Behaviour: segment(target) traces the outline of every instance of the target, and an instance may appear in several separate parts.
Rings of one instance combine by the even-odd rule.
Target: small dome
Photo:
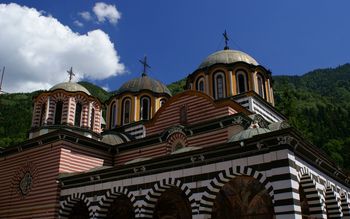
[[[247,129],[242,131],[232,136],[228,141],[229,142],[233,142],[240,141],[251,138],[256,135],[258,135],[270,132],[272,131],[266,128],[249,128]]]
[[[85,93],[89,95],[91,95],[89,91],[84,87],[81,85],[77,83],[71,82],[64,82],[56,85],[51,88],[50,87],[50,91],[52,91],[58,89],[62,89],[71,92],[76,92],[80,91]]]
[[[124,143],[130,141],[128,137],[126,135],[119,133],[111,133],[103,135],[101,141],[104,143],[111,145],[116,145]]]
[[[164,84],[157,80],[153,79],[146,75],[142,75],[141,77],[135,78],[130,80],[123,84],[117,92],[117,93],[130,92],[138,92],[142,90],[149,90],[155,93],[165,93],[171,96],[171,93],[169,89]]]
[[[258,65],[259,65],[257,61],[246,53],[236,50],[231,50],[227,49],[229,50],[222,50],[214,53],[210,55],[200,64],[199,69],[206,67],[208,67],[212,65],[220,63],[223,64],[229,64],[237,62],[245,62],[249,64]]]

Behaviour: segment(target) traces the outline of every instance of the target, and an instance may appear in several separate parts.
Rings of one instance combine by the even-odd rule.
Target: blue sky
[[[262,65],[271,70],[274,75],[288,74],[289,75],[302,74],[317,68],[333,67],[350,62],[350,1],[344,0],[335,1],[317,0],[303,1],[299,0],[289,1],[268,0],[226,1],[195,0],[191,1],[138,1],[134,0],[122,1],[103,1],[108,5],[113,5],[122,16],[114,24],[108,21],[100,22],[92,10],[95,4],[102,1],[37,0],[38,1],[12,1],[21,6],[33,7],[38,11],[44,11],[43,16],[51,16],[70,29],[83,35],[98,28],[108,35],[119,57],[118,61],[125,67],[117,75],[98,79],[87,76],[90,81],[113,90],[117,89],[122,83],[141,74],[142,67],[138,61],[147,55],[151,67],[149,75],[167,84],[183,78],[195,70],[203,59],[210,54],[225,47],[222,34],[225,28],[230,36],[229,45],[231,49],[241,50],[251,55]],[[86,11],[94,17],[88,21],[83,19],[78,13]],[[67,69],[71,66],[75,67],[74,63],[66,63]],[[78,20],[83,26],[76,25]],[[0,65],[7,65],[0,60]],[[0,1],[5,4],[11,1]]]

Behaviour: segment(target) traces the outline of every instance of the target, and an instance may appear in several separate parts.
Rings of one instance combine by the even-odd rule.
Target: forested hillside
[[[289,123],[300,131],[304,137],[320,148],[322,148],[342,166],[350,169],[350,64],[346,64],[336,68],[322,69],[315,70],[302,76],[274,76],[274,91],[276,103],[276,108],[289,118]],[[2,147],[22,141],[26,138],[29,127],[30,129],[32,105],[32,98],[38,91],[33,93],[13,94],[0,95],[0,147]],[[111,94],[96,86],[87,82],[79,82],[84,86],[94,95],[99,97],[103,101],[107,100]],[[185,83],[185,78],[169,85],[169,89],[175,94],[181,92]]]

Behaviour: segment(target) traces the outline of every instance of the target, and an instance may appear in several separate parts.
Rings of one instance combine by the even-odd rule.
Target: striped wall
[[[294,153],[286,149],[278,151],[261,153],[256,155],[243,157],[231,160],[223,161],[218,160],[216,163],[199,165],[200,166],[169,170],[155,174],[151,172],[145,175],[139,176],[135,172],[135,175],[126,178],[118,179],[94,185],[81,186],[63,189],[61,193],[61,204],[74,193],[87,195],[85,197],[93,203],[90,208],[95,216],[100,212],[103,204],[103,200],[107,200],[108,191],[115,189],[121,190],[126,189],[136,200],[134,204],[136,218],[152,218],[155,206],[159,197],[168,188],[172,186],[176,186],[183,191],[191,205],[192,213],[195,219],[203,218],[207,219],[211,218],[211,214],[216,196],[222,187],[233,178],[240,175],[246,175],[251,176],[258,180],[265,188],[270,195],[273,202],[275,214],[277,219],[301,218],[301,209],[299,199],[299,185],[304,189],[310,209],[311,216],[315,218],[327,218],[327,208],[331,218],[340,218],[349,214],[349,207],[348,199],[350,188],[343,186],[327,175],[324,179],[324,176],[318,169],[295,157]],[[348,195],[340,198],[339,192]],[[103,212],[109,211],[104,207]],[[343,210],[342,206],[347,206]],[[343,213],[345,209],[347,213]],[[108,202],[111,202],[110,197]]]
[[[174,125],[180,125],[180,108],[185,105],[187,106],[187,124],[194,124],[206,121],[236,113],[235,110],[228,106],[220,106],[222,107],[215,106],[214,102],[205,97],[199,95],[187,94],[180,98],[170,104],[166,104],[162,110],[157,113],[155,117],[155,121],[151,124],[147,124],[146,127],[147,136],[155,134],[162,132],[165,128],[169,127],[169,124]]]
[[[18,148],[18,153],[0,158],[0,188],[0,218],[12,219],[45,218],[58,218],[59,204],[57,201],[59,197],[59,185],[58,178],[60,173],[69,173],[86,171],[92,168],[104,166],[109,166],[113,165],[112,156],[110,153],[62,141],[58,141],[53,144],[42,145],[28,150],[22,150],[20,146]],[[29,172],[33,183],[29,191],[21,190],[20,184],[24,182],[23,179]],[[68,208],[78,199],[77,197],[73,197],[71,201],[65,206]]]
[[[60,146],[57,144],[51,144],[49,145],[43,145],[37,148],[26,151],[20,151],[14,155],[0,158],[1,165],[0,166],[0,192],[1,196],[0,203],[0,218],[12,219],[37,218],[55,218],[58,213],[58,203],[55,201],[58,199],[59,195],[58,183],[56,182],[59,168],[59,162]],[[30,171],[32,178],[32,188],[26,195],[22,195],[19,185],[24,175]]]
[[[152,158],[162,156],[169,154],[174,150],[172,142],[182,141],[186,143],[182,146],[188,147],[187,146],[204,148],[205,147],[209,147],[220,144],[225,144],[228,138],[228,134],[234,134],[228,129],[231,129],[231,126],[223,128],[211,132],[207,132],[202,134],[193,135],[189,136],[175,135],[170,136],[171,138],[165,141],[158,144],[151,145],[147,145],[147,147],[137,148],[123,151],[116,154],[114,159],[115,165],[121,165],[129,161],[139,158]],[[178,139],[175,137],[179,137]]]
[[[112,156],[108,153],[103,153],[96,150],[90,150],[86,148],[79,146],[75,146],[65,143],[60,150],[60,158],[59,173],[63,173],[84,172],[93,168],[104,166],[112,166]]]
[[[160,144],[132,150],[127,151],[118,153],[115,157],[115,165],[121,165],[129,161],[131,161],[138,158],[153,158],[166,155],[167,153],[167,147],[166,142]]]
[[[209,147],[215,145],[222,144],[226,143],[229,136],[228,137],[228,132],[227,128],[223,128],[223,129],[216,130],[214,131],[196,135],[190,136],[188,136],[188,145],[192,147]]]

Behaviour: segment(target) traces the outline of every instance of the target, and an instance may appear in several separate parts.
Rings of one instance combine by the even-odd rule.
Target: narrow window
[[[93,131],[94,127],[94,126],[95,122],[94,124],[95,120],[95,111],[93,107],[91,111],[91,116],[90,127]]]
[[[75,126],[79,126],[80,128],[81,124],[82,110],[82,104],[78,102],[76,105],[75,116],[75,120],[74,124]]]
[[[222,73],[216,73],[214,77],[214,90],[215,94],[214,95],[216,99],[224,98],[225,96],[225,83],[224,74]]]
[[[110,127],[113,128],[115,127],[116,123],[116,117],[117,119],[116,110],[117,108],[115,107],[117,107],[115,102],[113,102],[113,104],[111,106],[110,122]]]
[[[262,75],[258,74],[257,75],[258,90],[258,94],[262,97],[265,98],[266,94],[265,96],[265,85],[264,80]]]
[[[46,109],[46,103],[43,103],[41,109],[40,115],[39,126],[43,125],[44,121],[45,123]]]
[[[236,75],[237,81],[238,82],[237,85],[238,85],[237,88],[237,92],[238,94],[246,92],[248,90],[247,81],[246,73],[245,72],[239,71],[239,73],[238,71]]]
[[[129,99],[124,99],[123,104],[123,117],[122,115],[123,121],[123,125],[131,123],[130,122],[130,118],[131,104],[131,100]]]
[[[188,120],[187,115],[187,107],[188,109],[187,105],[183,105],[182,107],[181,105],[180,112],[180,124],[184,124],[183,125],[187,124]]]
[[[204,78],[202,77],[197,80],[197,84],[196,87],[197,85],[197,90],[203,92],[204,92]]]
[[[150,98],[148,97],[142,97],[140,101],[140,119],[143,120],[148,120],[150,117]]]
[[[62,111],[63,103],[62,101],[58,101],[57,103],[56,101],[55,116],[54,124],[57,125],[61,124],[62,116]]]

